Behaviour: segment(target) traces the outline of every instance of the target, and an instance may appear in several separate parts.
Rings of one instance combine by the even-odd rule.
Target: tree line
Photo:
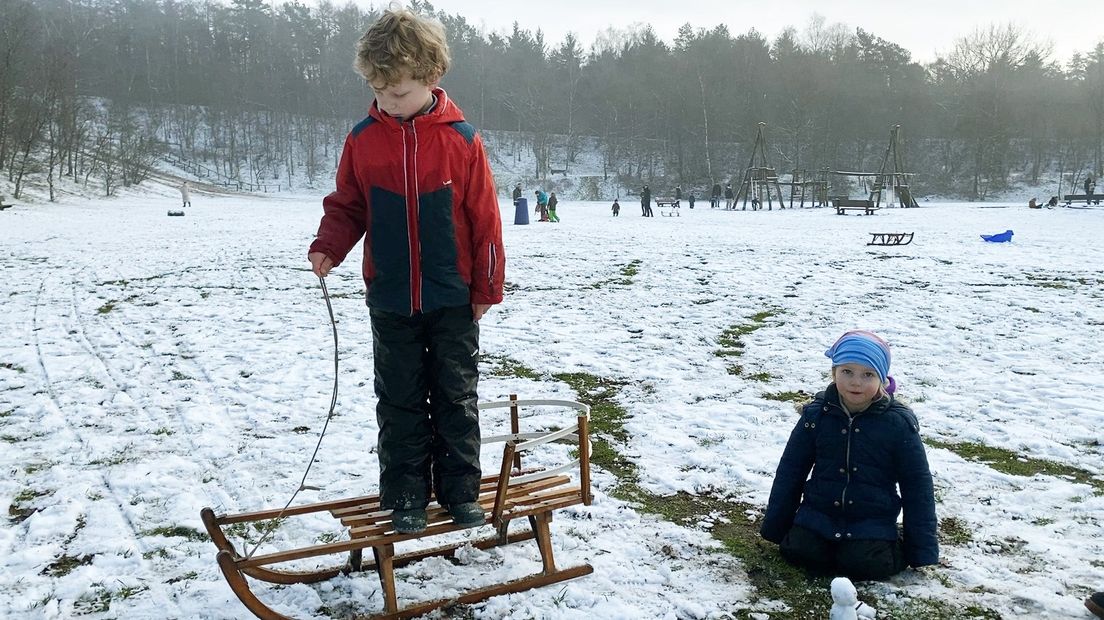
[[[414,1],[412,9],[437,15],[448,31],[454,66],[442,83],[477,128],[509,131],[535,155],[534,179],[554,169],[570,169],[583,145],[598,144],[606,174],[631,182],[663,180],[689,187],[741,179],[758,122],[766,122],[771,162],[780,173],[823,168],[869,170],[880,164],[892,125],[903,125],[906,161],[922,190],[982,199],[1018,180],[1037,183],[1060,171],[1070,183],[1088,171],[1104,172],[1104,40],[1063,65],[1051,60],[1049,48],[1015,26],[988,26],[958,40],[951,50],[927,65],[915,61],[906,49],[872,33],[815,17],[770,39],[753,30],[733,34],[723,24],[710,29],[683,25],[672,42],[663,42],[649,26],[606,30],[587,48],[571,33],[558,42],[515,24],[510,32],[486,32],[459,16],[436,11],[430,3]],[[355,43],[379,11],[322,1],[315,5],[249,0],[0,0],[0,170],[19,192],[29,175],[42,179],[52,192],[58,177],[102,183],[105,193],[147,179],[157,158],[167,153],[207,164],[219,174],[258,183],[294,177],[327,184],[345,134],[364,114],[372,93],[350,67]]]

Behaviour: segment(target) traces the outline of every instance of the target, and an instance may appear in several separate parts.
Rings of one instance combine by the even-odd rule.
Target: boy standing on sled
[[[505,259],[496,191],[481,138],[438,84],[450,62],[444,29],[438,22],[404,9],[386,10],[358,42],[355,66],[375,93],[368,116],[347,136],[336,177],[336,190],[323,200],[324,214],[308,256],[315,274],[323,278],[364,237],[363,268],[373,339],[381,508],[392,510],[393,527],[404,534],[425,530],[430,489],[459,526],[472,527],[484,524],[484,514],[477,500],[481,475],[479,459],[480,437],[477,403],[479,320],[491,305],[502,302]]]
[[[761,530],[762,537],[778,544],[785,561],[821,574],[843,575],[856,580],[882,580],[910,566],[917,567],[938,563],[937,528],[933,484],[915,414],[893,396],[896,387],[889,373],[890,351],[887,342],[868,331],[848,331],[824,354],[832,360],[832,383],[805,406],[780,460]],[[899,539],[897,518],[903,507],[903,539]]]

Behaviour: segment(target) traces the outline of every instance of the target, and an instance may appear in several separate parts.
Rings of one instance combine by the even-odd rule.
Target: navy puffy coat
[[[778,466],[760,534],[766,539],[779,544],[795,523],[829,540],[894,540],[898,539],[897,516],[904,510],[903,528],[905,557],[908,564],[915,567],[938,563],[938,546],[933,484],[915,415],[910,408],[888,396],[850,418],[840,405],[838,391],[833,383],[803,408],[801,418],[792,432]]]

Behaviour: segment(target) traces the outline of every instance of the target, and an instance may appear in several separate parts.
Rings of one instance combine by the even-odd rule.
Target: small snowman
[[[876,620],[877,611],[864,603],[859,602],[857,596],[857,590],[850,580],[845,577],[838,577],[833,580],[830,587],[833,603],[830,611],[829,620]]]

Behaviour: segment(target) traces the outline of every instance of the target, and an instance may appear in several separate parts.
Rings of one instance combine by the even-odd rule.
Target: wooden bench
[[[554,560],[550,529],[554,509],[591,504],[590,475],[589,406],[578,402],[558,400],[518,400],[513,394],[510,400],[480,404],[480,411],[509,407],[511,434],[483,438],[482,444],[504,443],[500,472],[482,477],[478,501],[487,513],[485,524],[495,526],[495,537],[449,544],[395,554],[395,544],[460,531],[443,508],[432,500],[427,508],[428,526],[422,533],[400,534],[391,526],[391,511],[380,508],[378,494],[263,511],[218,515],[209,507],[200,512],[208,534],[218,549],[217,562],[229,585],[248,610],[263,620],[291,620],[266,605],[252,592],[245,577],[277,584],[314,583],[359,570],[376,570],[381,583],[384,611],[372,618],[412,618],[448,605],[476,603],[491,597],[548,585],[594,572],[589,563],[569,568],[558,568]],[[458,597],[399,606],[396,594],[394,568],[432,557],[446,556],[465,545],[486,549],[535,538],[542,561],[542,571],[526,577],[466,592]],[[227,537],[224,527],[245,524],[261,529],[260,523],[326,512],[348,530],[348,539],[265,554],[241,555]],[[554,431],[523,433],[519,432],[519,409],[523,407],[548,407],[567,408],[577,412],[574,423]],[[577,443],[579,457],[554,468],[522,470],[521,455],[554,442]],[[278,564],[334,554],[349,554],[345,565],[306,570],[269,568]],[[508,532],[510,522],[525,517],[529,522],[528,530]],[[363,562],[362,549],[372,549],[372,562]],[[572,470],[578,475],[576,480],[565,474]]]
[[[838,215],[844,215],[846,211],[850,210],[863,211],[865,215],[871,215],[880,208],[875,205],[874,201],[863,199],[854,199],[843,197],[832,197],[831,201]]]
[[[1075,201],[1084,201],[1088,204],[1100,204],[1100,200],[1104,199],[1104,194],[1093,193],[1095,194],[1069,194],[1064,196],[1064,199],[1067,206],[1071,205]]]
[[[655,201],[656,206],[661,209],[661,216],[680,216],[680,201],[673,198],[656,198]]]
[[[907,245],[912,242],[914,233],[868,233],[873,236],[867,246],[884,246]]]

